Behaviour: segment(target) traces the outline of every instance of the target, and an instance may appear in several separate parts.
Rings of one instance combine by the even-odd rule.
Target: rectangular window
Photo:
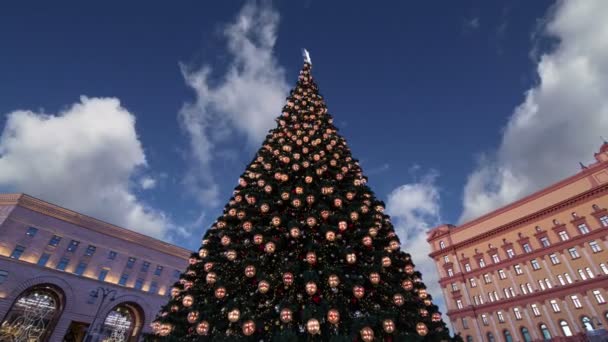
[[[470,285],[470,287],[473,288],[477,286],[476,281],[476,279],[475,278],[471,278],[469,279]]]
[[[561,231],[560,230],[559,235],[561,241],[565,241],[569,240],[569,236],[566,231]]]
[[[542,237],[540,240],[542,246],[544,247],[548,247],[550,246],[550,242],[548,238],[546,237]]]
[[[533,291],[533,289],[530,283],[526,283],[526,285],[528,289],[528,290],[531,294]]]
[[[509,287],[509,292],[510,292],[512,297],[514,297],[516,295],[514,289],[511,287]]]
[[[538,317],[539,316],[541,315],[540,311],[537,305],[538,304],[532,304],[531,306],[534,316]]]
[[[536,259],[532,259],[530,262],[532,266],[533,269],[535,270],[539,270],[541,268],[537,260]]]
[[[578,229],[581,234],[588,234],[590,231],[588,227],[585,223],[583,223],[578,225]]]
[[[605,263],[601,263],[600,266],[601,269],[604,274],[608,275],[608,267]]]
[[[552,264],[555,265],[560,263],[559,258],[556,253],[550,255],[550,259]]]
[[[80,242],[76,240],[71,240],[71,241],[66,250],[69,252],[75,252],[78,247]]]
[[[456,283],[451,283],[451,287],[452,291],[453,292],[458,290],[458,287]]]
[[[564,275],[568,283],[571,284],[573,283],[573,281],[570,275],[568,275],[570,274],[566,272],[565,274],[564,272]]]
[[[526,284],[520,284],[520,289],[521,291],[524,295],[527,294],[527,289],[525,285]]]
[[[498,320],[500,323],[504,323],[505,321],[504,315],[503,315],[502,311],[497,311],[497,316]]]
[[[579,256],[578,252],[575,247],[571,247],[573,248],[569,248],[568,251],[571,256],[572,259],[576,259],[580,257],[580,254]]]
[[[125,286],[128,280],[129,275],[123,273],[121,276],[121,277],[118,284],[122,286]]]
[[[494,302],[495,300],[494,294],[493,292],[489,292],[488,295],[488,299],[490,302]]]
[[[450,277],[454,276],[453,269],[451,268],[450,267],[447,271],[448,276]]]
[[[141,268],[141,272],[147,272],[149,268],[150,264],[150,262],[144,261],[142,264]]]
[[[129,269],[133,268],[135,261],[136,263],[136,258],[132,257],[129,257],[128,260],[126,267]]]
[[[98,279],[100,281],[105,281],[105,279],[109,271],[108,269],[102,269],[99,274]]]
[[[40,257],[37,263],[37,265],[44,267],[47,263],[50,257],[50,254],[46,253],[43,253]]]
[[[479,266],[481,268],[485,267],[486,266],[485,262],[486,261],[482,258],[478,260]]]
[[[532,248],[531,247],[528,243],[524,243],[523,245],[523,249],[525,253],[530,253],[532,252]]]
[[[157,293],[158,289],[158,285],[157,282],[153,282],[155,281],[151,282],[150,286],[148,291],[151,293]]]
[[[566,284],[562,275],[557,275],[558,280],[562,286]]]
[[[473,298],[474,298],[474,303],[475,305],[479,305],[478,298],[479,297],[475,295]]]
[[[8,277],[8,271],[2,270],[0,270],[0,284],[4,283]]]
[[[161,275],[163,268],[163,266],[158,265],[156,268],[154,275],[159,276]]]
[[[463,304],[461,299],[457,299],[459,300],[456,300],[457,308],[459,309],[463,309]]]
[[[463,317],[462,319],[462,323],[463,329],[467,329],[469,328],[467,319]]]
[[[25,247],[20,245],[16,245],[10,256],[10,258],[16,259],[19,260],[25,249]]]
[[[444,255],[443,257],[444,263],[449,263],[450,261],[449,262],[449,257],[448,255]]]
[[[510,294],[507,288],[503,288],[503,291],[505,298],[508,298],[506,299],[510,298]]]
[[[86,263],[82,262],[80,262],[75,270],[75,272],[74,273],[78,275],[82,275],[86,269],[87,265]]]
[[[605,215],[605,216],[600,217],[600,221],[603,227],[608,227],[608,216]]]
[[[91,256],[95,253],[96,249],[96,247],[92,245],[89,245],[86,250],[85,255],[87,256]]]
[[[64,271],[69,263],[70,259],[66,257],[63,257],[59,262],[56,267],[56,269],[63,271]]]
[[[552,284],[548,278],[543,279],[545,280],[545,283],[548,289],[551,289],[552,288]]]
[[[578,273],[581,280],[586,280],[587,278],[586,274],[585,273],[582,269],[578,269]]]
[[[141,290],[143,286],[144,280],[143,278],[138,278],[135,283],[134,288],[138,290]]]
[[[117,252],[113,251],[109,251],[108,258],[110,260],[115,260],[115,259],[117,256]]]
[[[499,258],[498,254],[493,254],[492,257],[492,259],[494,263],[498,263],[500,262],[500,258]]]
[[[499,278],[502,279],[506,279],[507,275],[506,277],[506,274],[503,269],[499,269],[498,272]]]
[[[543,281],[544,280],[538,280],[539,287],[543,292],[546,288],[545,285]]]
[[[605,302],[604,298],[599,290],[595,290],[594,289],[593,294],[598,304],[604,304]]]
[[[30,237],[34,237],[38,231],[38,228],[32,227],[28,227],[27,232],[26,230],[26,235]]]
[[[602,251],[602,250],[598,243],[594,240],[593,240],[589,242],[589,246],[590,246],[593,252],[593,253],[597,253]]]
[[[507,249],[507,254],[508,258],[512,258],[515,257],[515,253],[513,249],[511,248],[509,249]]]
[[[488,273],[487,273],[483,275],[484,279],[484,282],[487,284],[492,282],[491,275]]]
[[[54,247],[58,245],[62,238],[60,236],[54,235],[50,240],[48,244],[49,246],[53,246]]]
[[[467,272],[471,272],[471,267],[469,263],[466,263],[465,266],[465,271]]]
[[[483,324],[487,326],[488,324],[489,326],[489,323],[488,318],[486,314],[482,314],[482,320]]]
[[[595,276],[589,267],[586,267],[585,269],[589,278],[594,278]]]
[[[580,301],[576,295],[572,295],[571,298],[572,301],[576,309],[577,308],[582,308],[582,305]]]
[[[179,278],[181,274],[181,271],[177,270],[174,270],[174,272],[173,277],[175,278]]]
[[[550,302],[553,312],[557,313],[562,311],[561,310],[557,302],[557,300],[551,300]]]
[[[513,311],[514,311],[514,315],[517,320],[522,320],[522,317],[521,312],[519,308],[514,308]]]
[[[521,265],[517,264],[515,266],[514,264],[514,269],[517,275],[519,275],[523,274],[523,269],[522,271]]]

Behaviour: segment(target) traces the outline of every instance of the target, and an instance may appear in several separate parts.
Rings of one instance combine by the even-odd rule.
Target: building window
[[[500,323],[504,323],[505,321],[504,316],[502,312],[503,311],[497,311],[497,316],[498,320]]]
[[[572,332],[568,324],[565,320],[561,320],[559,323],[559,324],[564,335],[565,336],[570,337],[568,336],[573,336]]]
[[[159,276],[161,275],[163,268],[163,266],[158,265],[156,268],[154,275]]]
[[[602,250],[598,243],[594,240],[593,240],[589,242],[589,245],[594,253],[597,253],[602,251]]]
[[[50,257],[50,254],[46,253],[43,253],[40,257],[37,263],[37,265],[41,266],[42,267],[46,266],[47,263]]]
[[[441,250],[445,249],[446,246],[444,241],[440,241],[439,244],[439,246]]]
[[[603,227],[608,227],[608,216],[605,215],[600,217],[600,221]]]
[[[604,304],[605,302],[604,298],[599,290],[595,290],[594,289],[593,294],[598,304]]]
[[[582,279],[580,280],[586,280],[587,278],[585,273],[582,269],[578,269],[578,273],[580,278]]]
[[[552,264],[555,265],[560,263],[559,258],[557,255],[557,254],[554,253],[549,256]]]
[[[565,283],[564,279],[562,275],[557,275],[558,280],[559,282],[562,286],[566,284]]]
[[[149,268],[150,264],[150,262],[144,261],[142,264],[141,268],[141,272],[147,272]]]
[[[0,270],[0,284],[4,283],[8,277],[8,271],[2,270]]]
[[[470,285],[473,288],[477,286],[476,281],[476,279],[475,278],[471,278],[469,279]]]
[[[533,291],[533,289],[530,283],[526,283],[527,288],[530,293],[534,292]]]
[[[479,267],[482,268],[486,266],[485,262],[483,258],[481,258],[480,260],[479,258],[478,264],[479,262]]]
[[[582,308],[582,305],[580,301],[576,295],[572,295],[571,298],[572,301],[576,309],[577,308]]]
[[[520,284],[520,288],[521,292],[525,295],[528,293],[525,284]]]
[[[467,272],[471,272],[471,267],[469,263],[466,263],[465,266],[465,271]]]
[[[488,298],[490,302],[494,302],[496,300],[494,296],[494,293],[493,292],[489,292],[488,294]]]
[[[129,269],[133,268],[135,261],[136,263],[136,258],[132,257],[129,257],[127,263],[126,267]]]
[[[499,269],[498,272],[499,278],[502,279],[506,279],[506,274],[503,269]]]
[[[482,314],[481,317],[482,317],[482,321],[483,325],[487,326],[488,324],[489,326],[489,321],[487,316],[486,314]]]
[[[54,247],[58,245],[62,238],[60,236],[54,235],[50,240],[48,244],[49,246],[53,246]]]
[[[532,252],[532,248],[531,247],[528,243],[524,243],[523,245],[523,249],[525,253],[530,253]]]
[[[38,228],[32,227],[28,227],[27,232],[26,230],[26,235],[30,237],[34,237],[38,231]]]
[[[467,335],[466,340],[466,342],[474,342],[473,337],[469,335]]]
[[[174,270],[174,272],[173,277],[175,278],[179,278],[181,273],[181,271],[179,270]]]
[[[575,247],[571,247],[573,248],[569,248],[568,251],[571,256],[571,257],[573,260],[579,258],[580,256],[578,252]]]
[[[513,342],[512,336],[511,335],[509,331],[505,329],[503,332],[504,338],[505,338],[505,342]]]
[[[82,275],[84,272],[87,266],[87,264],[83,262],[80,262],[77,266],[74,273],[78,275]]]
[[[157,282],[152,281],[150,285],[149,290],[150,293],[157,293],[158,289],[158,285]]]
[[[559,235],[561,241],[565,241],[569,240],[569,236],[567,232],[565,231],[561,231],[560,230]]]
[[[464,329],[468,329],[469,328],[467,319],[463,317],[462,320],[462,325]]]
[[[552,287],[552,285],[549,279],[547,278],[543,279],[545,280],[545,283],[548,289],[551,289]]]
[[[80,242],[76,240],[71,240],[71,241],[67,248],[65,249],[69,252],[75,252]]]
[[[514,289],[511,287],[509,287],[509,291],[512,297],[514,297],[516,295]]]
[[[457,299],[459,300],[456,300],[456,304],[458,309],[463,309],[463,304],[461,299]]]
[[[455,283],[451,283],[451,288],[452,292],[459,290],[458,289],[457,284]]]
[[[552,336],[547,326],[543,323],[542,322],[539,326],[539,328],[543,337],[544,340],[546,341],[550,341],[552,338]]]
[[[527,328],[525,327],[521,327],[520,331],[524,340],[524,342],[532,342],[532,339]]]
[[[537,305],[538,304],[532,304],[531,306],[534,316],[538,317],[539,316],[541,315],[540,311]]]
[[[135,283],[134,288],[138,290],[141,290],[143,286],[144,280],[143,278],[138,278]]]
[[[513,249],[512,248],[508,248],[510,249],[507,249],[507,252],[506,250],[508,258],[512,258],[515,257],[515,253]]]
[[[473,298],[474,299],[474,303],[475,305],[479,305],[478,298],[478,296],[474,295]]]
[[[20,245],[16,245],[11,254],[10,257],[11,258],[19,260],[21,256],[25,250],[25,247]]]
[[[492,259],[494,263],[498,263],[500,262],[500,258],[499,258],[498,254],[493,254],[492,257]]]
[[[100,281],[105,281],[105,279],[109,271],[108,269],[102,269],[99,274],[98,279]]]
[[[550,242],[548,238],[546,237],[542,237],[540,240],[542,246],[544,247],[548,247],[550,246]]]
[[[63,271],[64,271],[69,263],[70,259],[66,257],[63,257],[58,264],[57,263],[56,269]]]
[[[518,320],[522,320],[522,316],[521,312],[519,308],[514,308],[513,311],[514,311],[514,315],[517,321]]]
[[[510,298],[510,294],[507,288],[503,288],[503,291],[505,298]]]
[[[447,271],[448,276],[450,277],[454,276],[454,273],[452,268],[449,268]]]
[[[604,274],[608,275],[608,266],[605,265],[607,264],[601,263],[600,266],[601,269]]]
[[[493,332],[487,332],[487,338],[488,342],[495,342],[495,339],[492,333]]]
[[[565,272],[567,273],[564,273],[565,278],[568,283],[571,284],[573,283],[573,281],[570,275],[568,274],[570,273]]]
[[[588,316],[582,316],[581,318],[581,322],[586,331],[594,331],[595,329],[595,328],[591,320]]]
[[[560,308],[557,302],[557,300],[551,300],[550,302],[553,312],[557,313],[562,311],[560,309]]]
[[[544,291],[546,289],[543,280],[538,280],[539,288],[542,290],[540,291]]]
[[[123,273],[121,276],[121,277],[118,284],[122,286],[125,286],[128,280],[129,275]]]
[[[588,227],[585,223],[583,223],[578,225],[578,229],[581,234],[588,234],[590,231]]]
[[[95,253],[96,249],[96,247],[92,245],[89,245],[86,250],[85,252],[85,256],[91,256]]]
[[[594,278],[595,276],[592,271],[589,267],[586,267],[585,269],[589,278]]]
[[[491,275],[488,273],[487,273],[483,275],[485,284],[488,284],[492,282]]]
[[[522,271],[521,265],[517,264],[515,266],[514,264],[514,269],[517,275],[519,275],[523,274],[523,269]]]
[[[443,258],[444,263],[448,263],[450,262],[449,257],[448,255],[444,255]]]
[[[115,259],[117,256],[117,252],[113,251],[109,251],[108,258],[110,260],[115,260]]]
[[[539,270],[541,268],[537,260],[535,259],[533,259],[530,261],[533,269],[535,270]]]

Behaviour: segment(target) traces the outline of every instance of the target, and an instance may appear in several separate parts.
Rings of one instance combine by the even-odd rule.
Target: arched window
[[[131,303],[121,303],[112,309],[105,318],[102,329],[102,340],[108,339],[112,341],[123,341],[127,342],[136,341],[140,332],[144,320],[143,317],[143,310],[138,305]]]
[[[28,289],[21,294],[16,300],[0,325],[0,341],[41,341],[48,340],[60,316],[63,309],[64,296],[62,291],[54,286],[49,284],[43,284]]]
[[[493,334],[490,332],[487,333],[487,338],[488,342],[495,342],[495,340]]]
[[[471,337],[473,336],[467,335],[466,337],[466,341],[469,342],[474,342],[473,338]]]
[[[591,320],[588,316],[582,316],[581,319],[582,324],[586,331],[592,331],[595,329],[593,324]]]
[[[446,246],[444,241],[442,241],[444,240],[440,241],[439,246],[440,244],[440,249],[445,249]]]
[[[567,322],[568,321],[562,320],[558,322],[565,337],[566,336],[573,336],[572,332]]]
[[[520,330],[522,336],[524,341],[527,342],[531,342],[532,340],[532,339],[527,328],[525,327],[521,327]]]
[[[511,335],[509,331],[505,329],[503,332],[504,337],[506,342],[513,342],[512,336]]]
[[[547,341],[550,341],[552,338],[551,334],[547,326],[543,323],[542,322],[539,326],[543,339]]]

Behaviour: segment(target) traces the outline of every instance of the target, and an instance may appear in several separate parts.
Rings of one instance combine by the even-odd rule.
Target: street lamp
[[[99,287],[97,289],[90,292],[90,296],[93,298],[98,298],[101,294],[101,301],[99,305],[95,315],[85,336],[84,341],[89,342],[93,336],[89,333],[94,330],[96,322],[101,309],[106,299],[110,294],[112,295],[109,299],[109,301],[114,301],[117,291],[109,288]],[[101,333],[101,325],[99,325],[98,334]]]

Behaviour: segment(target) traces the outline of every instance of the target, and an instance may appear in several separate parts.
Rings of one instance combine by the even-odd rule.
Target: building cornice
[[[188,250],[137,232],[120,227],[94,218],[44,201],[26,194],[0,194],[0,205],[13,205],[22,207],[54,218],[103,234],[156,250],[162,253],[174,256],[183,259],[189,258],[192,252]]]
[[[608,192],[608,183],[607,183],[574,196],[521,218],[495,228],[450,246],[444,250],[437,250],[429,254],[430,257],[434,258],[446,252],[446,250],[455,250],[460,249],[466,246],[472,245],[490,237],[501,233],[508,230],[517,228],[543,218],[558,211],[560,211],[575,204],[591,198],[596,198],[601,196],[606,192]],[[450,233],[451,234],[458,230],[466,228],[471,225],[467,224],[453,229]]]

